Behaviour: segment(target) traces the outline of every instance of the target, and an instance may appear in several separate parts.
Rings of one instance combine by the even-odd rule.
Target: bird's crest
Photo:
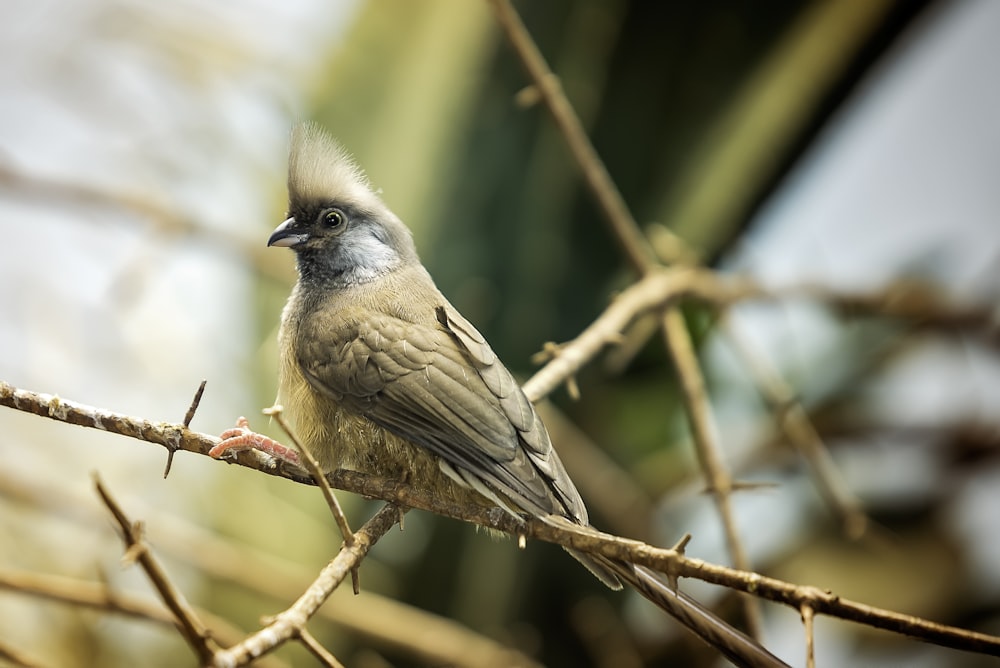
[[[372,191],[365,173],[342,146],[318,125],[311,122],[301,122],[292,129],[289,159],[288,182],[289,197],[292,202],[307,202],[319,200],[329,200],[354,204],[366,209],[379,200]]]

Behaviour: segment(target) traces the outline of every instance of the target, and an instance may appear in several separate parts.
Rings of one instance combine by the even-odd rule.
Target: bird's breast
[[[366,313],[356,300],[329,300],[319,308],[323,311],[322,320],[328,324],[320,328],[302,326],[307,320],[315,324],[316,306],[307,305],[299,296],[297,287],[284,310],[278,338],[280,351],[278,399],[297,438],[317,459],[324,470],[348,468],[394,478],[409,478],[416,469],[426,476],[437,475],[437,460],[429,453],[376,424],[331,392],[321,390],[308,380],[302,366],[304,357],[315,357],[317,349],[324,351],[320,360],[310,359],[313,364],[336,365],[343,369],[360,364],[355,350],[361,342],[376,349],[380,346],[370,326],[371,312]],[[320,335],[327,338],[318,347],[315,341],[303,342],[303,330],[313,337]]]

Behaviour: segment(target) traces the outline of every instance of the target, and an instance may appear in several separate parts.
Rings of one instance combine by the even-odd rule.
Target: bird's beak
[[[268,240],[267,246],[288,247],[294,247],[306,241],[310,236],[305,233],[292,230],[296,223],[295,218],[288,218],[275,229]]]

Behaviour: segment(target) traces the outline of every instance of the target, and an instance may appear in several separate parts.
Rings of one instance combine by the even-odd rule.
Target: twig
[[[299,640],[302,644],[321,664],[330,668],[344,668],[343,664],[314,638],[308,630],[303,628],[299,630],[298,635]]]
[[[350,548],[354,543],[354,536],[345,514],[325,477],[319,464],[311,452],[300,443],[283,416],[283,406],[275,405],[267,409],[264,409],[263,413],[272,417],[289,437],[300,456],[300,460],[304,462],[314,481],[318,485],[339,528],[345,544]],[[352,588],[355,594],[360,594],[360,576],[357,569],[351,571],[352,583]]]
[[[603,210],[626,256],[636,273],[643,274],[656,264],[652,250],[633,219],[624,200],[588,137],[582,123],[564,94],[559,80],[551,70],[509,0],[489,0],[500,24],[530,77],[542,100],[565,139],[567,145],[581,169],[585,180]]]
[[[669,575],[699,579],[799,609],[803,603],[809,603],[816,612],[896,632],[948,647],[1000,656],[1000,638],[944,625],[851,601],[813,587],[796,585],[750,572],[724,567],[681,555],[673,550],[652,547],[643,543],[605,534],[589,528],[555,527],[539,520],[519,521],[489,509],[443,503],[432,495],[399,482],[382,480],[353,471],[338,471],[331,475],[334,486],[351,489],[365,495],[400,502],[408,507],[429,510],[438,514],[499,530],[514,536],[522,535],[614,559],[646,566]]]
[[[67,603],[77,606],[89,608],[155,622],[176,625],[177,620],[168,610],[161,606],[121,592],[113,592],[107,584],[54,575],[12,570],[0,569],[0,589]]]
[[[763,356],[751,348],[749,341],[743,337],[727,314],[719,323],[745,367],[750,373],[759,391],[770,406],[780,429],[810,466],[816,486],[840,520],[843,532],[851,540],[860,539],[868,530],[869,520],[860,501],[852,492],[831,457],[829,451],[801,403],[796,398],[790,386],[776,373]]]
[[[173,585],[163,569],[141,537],[141,525],[132,523],[95,474],[94,479],[97,492],[121,528],[126,548],[126,556],[132,555],[138,561],[160,595],[162,600],[175,616],[182,634],[203,663],[213,655],[213,649],[210,634],[181,594]]]
[[[573,340],[560,346],[552,359],[521,387],[529,399],[536,402],[549,394],[593,359],[607,346],[620,340],[622,333],[642,314],[664,309],[676,300],[687,297],[718,304],[726,304],[757,296],[764,296],[753,282],[742,278],[721,278],[714,272],[702,269],[670,268],[652,272],[618,294],[598,318]]]
[[[213,665],[227,668],[246,664],[272,650],[279,645],[296,636],[324,602],[343,580],[360,562],[371,548],[397,521],[398,509],[390,503],[384,506],[356,533],[353,545],[342,547],[337,556],[324,568],[316,579],[291,607],[277,615],[269,624],[234,647],[216,653],[212,658]]]
[[[815,668],[814,621],[815,616],[813,608],[808,604],[803,604],[800,609],[801,615],[803,622],[806,641],[806,664],[807,668]]]
[[[725,465],[718,445],[702,374],[681,310],[674,308],[667,311],[662,318],[665,344],[677,370],[682,389],[681,395],[690,421],[696,453],[701,467],[709,483],[709,490],[715,501],[723,526],[729,551],[735,567],[740,570],[751,571],[750,562],[738,533],[731,503],[731,496],[734,490],[733,481]],[[753,599],[745,598],[744,603],[748,627],[753,637],[760,637],[761,625],[760,611]]]
[[[865,314],[905,320],[918,326],[954,330],[978,331],[995,340],[1000,334],[1000,313],[987,301],[980,303],[962,303],[945,297],[932,285],[916,280],[908,279],[894,281],[879,290],[855,293],[836,292],[819,285],[801,285],[771,292],[776,298],[802,297],[827,304],[846,316]]]
[[[305,463],[314,481],[320,488],[342,535],[345,544],[350,548],[354,543],[354,536],[345,514],[326,479],[324,474],[316,459],[309,450],[303,447],[283,417],[283,406],[276,405],[263,410],[264,414],[273,418],[287,435]]]

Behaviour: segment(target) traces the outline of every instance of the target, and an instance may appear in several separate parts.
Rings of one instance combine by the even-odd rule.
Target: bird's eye
[[[321,214],[321,219],[324,226],[330,229],[337,229],[343,226],[346,218],[343,212],[338,209],[328,209]]]

